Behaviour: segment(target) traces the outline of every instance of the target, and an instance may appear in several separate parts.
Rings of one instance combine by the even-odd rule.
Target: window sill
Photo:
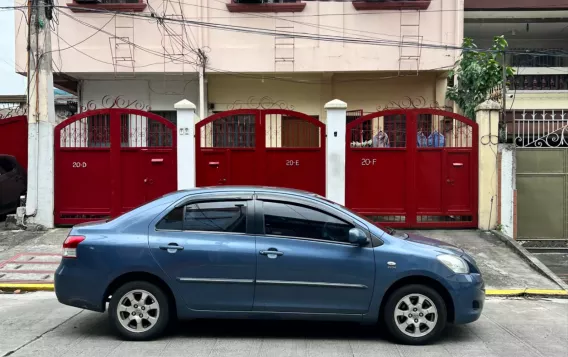
[[[420,0],[412,1],[414,0],[398,1],[380,1],[382,2],[374,1],[361,1],[360,0],[351,2],[356,10],[400,10],[404,9],[411,10],[426,10],[430,6],[431,0]]]
[[[128,12],[141,12],[147,7],[147,3],[120,3],[112,4],[114,3],[96,4],[85,4],[71,3],[67,3],[67,7],[73,12],[97,12],[95,11],[90,11],[91,9],[96,10],[102,10]]]
[[[237,13],[242,12],[299,12],[303,11],[306,5],[305,3],[298,2],[296,3],[274,3],[252,4],[234,3],[230,3],[226,4],[228,11]]]

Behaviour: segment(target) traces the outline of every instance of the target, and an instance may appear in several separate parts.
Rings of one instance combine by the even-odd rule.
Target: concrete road
[[[238,357],[252,356],[261,357],[308,357],[312,356],[331,357],[411,356],[432,357],[493,357],[497,356],[526,357],[541,357],[566,356],[568,349],[568,300],[548,300],[494,299],[487,300],[483,316],[478,322],[464,326],[449,326],[440,342],[432,346],[414,347],[394,344],[385,338],[376,328],[342,323],[325,323],[209,320],[178,323],[167,336],[157,341],[149,342],[125,342],[118,339],[109,326],[106,315],[63,306],[56,301],[53,293],[40,292],[21,295],[0,295],[0,356],[21,357],[25,356],[42,357],[90,356],[135,357],[147,356]]]

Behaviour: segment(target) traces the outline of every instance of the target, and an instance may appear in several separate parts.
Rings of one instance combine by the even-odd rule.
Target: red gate
[[[478,171],[478,127],[476,123],[460,115],[435,109],[400,109],[371,113],[347,124],[346,171],[346,206],[378,222],[395,227],[417,228],[438,227],[477,227]]]
[[[74,115],[55,127],[55,224],[74,224],[86,221],[117,216],[155,198],[177,189],[176,138],[176,126],[160,116],[144,111],[132,109],[100,109]]]
[[[27,117],[25,116],[18,116],[5,119],[0,119],[0,154],[4,154],[14,156],[20,165],[27,170],[28,152],[28,130]]]
[[[219,113],[205,119],[196,124],[196,176],[197,186],[233,185],[260,185],[300,189],[323,195],[325,194],[325,124],[319,121],[317,117],[312,117],[302,113],[288,110],[260,110],[238,109]]]

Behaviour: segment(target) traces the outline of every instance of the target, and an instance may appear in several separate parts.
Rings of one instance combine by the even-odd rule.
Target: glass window
[[[270,235],[285,236],[307,238],[341,242],[348,242],[349,235],[349,231],[353,226],[345,222],[327,214],[316,210],[293,204],[272,202],[263,202],[265,234]]]
[[[183,224],[183,229],[193,231],[210,231],[221,232],[246,233],[246,202],[242,201],[228,201],[224,202],[206,202],[190,204],[186,206]]]
[[[182,230],[183,212],[183,207],[178,207],[173,210],[164,217],[156,226],[157,229],[164,230]]]

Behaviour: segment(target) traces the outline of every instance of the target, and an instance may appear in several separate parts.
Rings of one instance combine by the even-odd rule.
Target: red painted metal
[[[346,205],[379,223],[395,227],[416,228],[452,227],[477,227],[478,171],[478,127],[476,123],[458,114],[435,109],[397,109],[373,113],[354,120],[347,125],[346,166]]]
[[[28,131],[27,116],[18,116],[0,120],[0,154],[5,154],[14,156],[22,167],[27,170],[28,154]]]
[[[177,139],[175,125],[156,114],[135,109],[112,108],[89,111],[71,117],[55,127],[55,224],[71,224],[117,216],[177,188]]]
[[[215,114],[196,124],[196,174],[197,186],[236,185],[260,185],[300,189],[325,195],[325,124],[313,117],[295,111],[279,109],[238,109]]]

